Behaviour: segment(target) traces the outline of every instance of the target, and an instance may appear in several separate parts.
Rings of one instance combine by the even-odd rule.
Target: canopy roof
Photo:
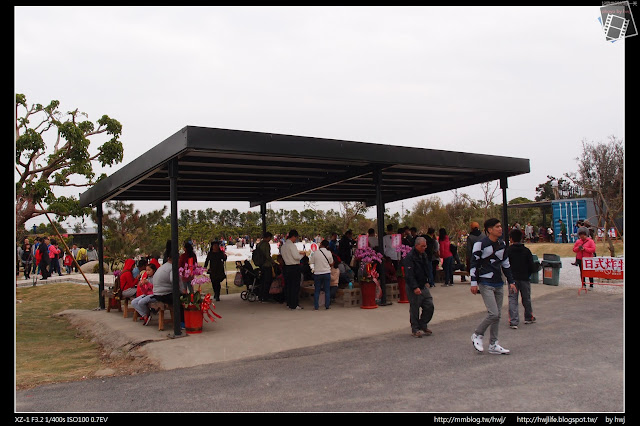
[[[382,197],[384,203],[435,193],[530,172],[528,159],[328,139],[257,132],[187,126],[80,195],[81,206],[88,206],[111,200],[146,201],[166,201],[170,199],[169,160],[177,160],[177,201],[248,201],[252,207],[274,201],[361,201],[373,206],[376,199],[375,170],[380,169]]]

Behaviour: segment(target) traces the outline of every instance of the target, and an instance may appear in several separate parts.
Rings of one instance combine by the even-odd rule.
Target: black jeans
[[[284,276],[285,286],[284,290],[287,304],[290,309],[295,309],[299,304],[299,297],[301,278],[301,267],[298,263],[298,265],[284,265]]]
[[[46,279],[51,275],[49,271],[49,268],[50,266],[46,261],[42,260],[41,261],[38,266],[39,266],[41,275],[42,275],[42,279]]]
[[[269,297],[269,292],[271,284],[273,280],[272,271],[272,267],[261,267],[261,273],[259,295],[259,300],[267,300]]]
[[[420,295],[416,295],[413,289],[406,285],[407,296],[409,301],[410,321],[412,332],[414,332],[427,329],[428,324],[433,317],[434,309],[433,299],[428,288],[426,287],[422,287]]]

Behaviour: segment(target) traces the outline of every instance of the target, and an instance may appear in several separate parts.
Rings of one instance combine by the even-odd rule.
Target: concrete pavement
[[[331,309],[314,311],[311,297],[301,299],[302,310],[290,311],[285,304],[242,301],[239,294],[223,295],[220,302],[216,302],[215,312],[223,317],[213,322],[205,322],[201,334],[186,334],[183,329],[183,337],[174,337],[172,321],[166,320],[164,331],[159,331],[156,318],[147,326],[132,321],[132,312],[126,320],[119,311],[93,310],[68,310],[60,313],[72,322],[93,334],[107,349],[145,357],[163,369],[173,369],[273,354],[283,351],[393,332],[404,333],[410,338],[408,304],[395,303],[374,309],[362,309],[358,307],[342,307],[334,305]],[[485,311],[481,296],[471,294],[468,282],[461,283],[458,276],[453,287],[443,287],[439,284],[431,290],[434,299],[435,311],[429,327],[436,333],[441,322]],[[541,284],[532,284],[533,306],[537,298],[566,288]],[[507,300],[506,296],[502,322],[506,328]]]
[[[273,354],[284,351],[392,332],[403,333],[410,337],[408,304],[395,303],[374,309],[334,306],[329,310],[314,311],[312,297],[300,298],[304,310],[290,311],[285,304],[252,302],[241,299],[239,294],[221,294],[221,302],[216,302],[215,312],[223,317],[213,322],[205,322],[201,334],[186,334],[183,329],[181,337],[174,336],[172,321],[166,318],[164,331],[159,331],[157,317],[147,326],[132,321],[133,309],[126,320],[119,311],[93,310],[69,310],[59,313],[75,325],[89,332],[115,356],[122,354],[144,357],[162,369],[173,369]],[[454,287],[443,287],[439,284],[431,290],[434,299],[435,311],[429,327],[437,334],[439,323],[486,311],[481,296],[471,294],[468,281],[463,283],[456,275]],[[576,289],[576,297],[589,297],[585,294],[578,295],[579,281],[578,268],[570,265],[572,258],[563,258],[559,286],[532,283],[532,299],[535,313],[536,299],[569,288]],[[61,280],[87,284],[81,274],[50,277],[47,286]],[[594,291],[623,292],[623,287],[596,286]],[[504,298],[502,326],[506,327],[508,298]],[[98,274],[85,274],[97,290]],[[18,279],[17,286],[29,286],[32,282]],[[108,274],[105,278],[105,286],[111,285],[113,276]]]

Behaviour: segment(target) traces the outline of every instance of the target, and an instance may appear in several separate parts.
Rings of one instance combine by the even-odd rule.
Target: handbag
[[[244,286],[244,283],[242,278],[242,274],[238,271],[235,276],[234,281],[234,285],[240,287]]]
[[[271,286],[269,290],[269,294],[279,294],[282,292],[283,286],[282,278],[277,278],[272,281]]]

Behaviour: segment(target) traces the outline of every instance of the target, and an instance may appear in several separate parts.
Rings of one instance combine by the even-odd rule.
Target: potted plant
[[[203,284],[210,282],[210,278],[205,275],[206,269],[197,265],[186,264],[178,269],[181,279],[189,283],[185,293],[181,295],[180,300],[184,311],[185,327],[187,334],[194,334],[202,332],[203,320],[208,322],[207,318],[215,322],[214,316],[221,319],[221,316],[214,312],[215,307],[209,293],[203,296],[201,288]]]
[[[383,258],[382,254],[369,247],[356,249],[355,258],[360,262],[359,269],[359,277],[362,299],[361,308],[366,309],[372,309],[377,308],[376,299],[381,297],[382,292],[378,278],[378,273],[374,264],[382,262]]]

